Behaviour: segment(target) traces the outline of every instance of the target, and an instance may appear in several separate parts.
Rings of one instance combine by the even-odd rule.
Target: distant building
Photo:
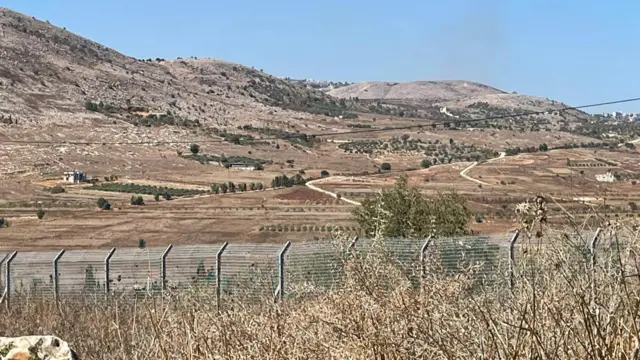
[[[64,172],[63,179],[64,181],[72,183],[77,183],[86,182],[87,178],[86,174],[82,171],[75,169],[77,170],[66,172]]]
[[[242,163],[231,163],[229,167],[230,169],[239,170],[251,171],[256,170],[256,166],[252,164]]]
[[[602,182],[613,182],[616,180],[614,174],[610,172],[608,172],[604,174],[596,174],[595,177],[597,181]]]

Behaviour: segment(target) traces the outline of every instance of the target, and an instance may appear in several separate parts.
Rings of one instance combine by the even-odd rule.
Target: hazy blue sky
[[[506,90],[553,98],[575,105],[640,96],[640,0],[529,0],[393,0],[332,0],[216,1],[120,0],[98,1],[76,0],[3,0],[0,4],[73,31],[136,58],[169,58],[195,56],[218,58],[256,67],[278,76],[350,81],[381,80],[393,81],[459,79],[478,81]],[[623,111],[640,111],[640,102],[615,107]]]

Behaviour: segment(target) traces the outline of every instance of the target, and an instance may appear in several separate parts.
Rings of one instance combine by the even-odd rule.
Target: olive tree
[[[413,237],[418,238],[431,235],[440,236],[451,236],[465,234],[470,216],[465,200],[455,192],[440,193],[427,197],[417,189],[409,186],[407,177],[403,175],[397,181],[393,188],[384,190],[377,196],[365,199],[360,206],[354,209],[353,214],[365,236],[379,236],[401,238]]]

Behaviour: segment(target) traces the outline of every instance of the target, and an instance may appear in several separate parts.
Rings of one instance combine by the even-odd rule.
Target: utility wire
[[[550,112],[565,112],[570,110],[574,110],[640,101],[640,97],[624,99],[583,105],[570,107],[564,107],[557,109],[553,109],[504,115],[486,117],[474,119],[462,119],[431,122],[427,124],[422,124],[372,129],[371,128],[338,132],[328,132],[312,134],[307,134],[307,137],[326,137],[342,135],[404,130],[419,128],[432,127],[439,125],[449,126],[453,124],[461,124],[485,121],[506,119],[524,116],[539,115],[543,115]],[[58,141],[36,140],[0,140],[0,144],[68,145],[130,145],[173,144],[208,143],[222,143],[227,141],[223,139],[201,139],[203,140],[179,141],[149,141],[127,142],[97,142],[75,141]],[[283,137],[265,137],[258,139],[245,139],[242,143],[248,143],[260,141],[277,140],[283,140]],[[291,136],[292,139],[299,138],[298,136]]]

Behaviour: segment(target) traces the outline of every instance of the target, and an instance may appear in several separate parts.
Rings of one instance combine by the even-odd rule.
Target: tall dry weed
[[[523,239],[516,258],[513,290],[508,285],[506,267],[500,266],[488,272],[476,263],[456,272],[447,272],[439,261],[430,261],[424,274],[417,265],[414,270],[399,262],[378,238],[367,252],[346,252],[344,242],[339,249],[343,276],[338,285],[320,292],[316,286],[312,296],[290,296],[280,303],[274,303],[272,296],[265,296],[260,303],[244,301],[240,298],[223,298],[224,305],[218,313],[213,290],[187,290],[160,297],[134,300],[118,299],[106,304],[100,300],[69,300],[57,306],[45,300],[15,301],[13,310],[0,316],[2,335],[54,334],[70,341],[84,359],[482,359],[628,359],[638,346],[639,332],[640,293],[638,256],[640,241],[633,229],[611,228],[602,232],[595,260],[585,247],[589,240],[563,234],[542,241]],[[432,259],[437,259],[438,243],[436,238]],[[478,281],[479,277],[492,281]]]

